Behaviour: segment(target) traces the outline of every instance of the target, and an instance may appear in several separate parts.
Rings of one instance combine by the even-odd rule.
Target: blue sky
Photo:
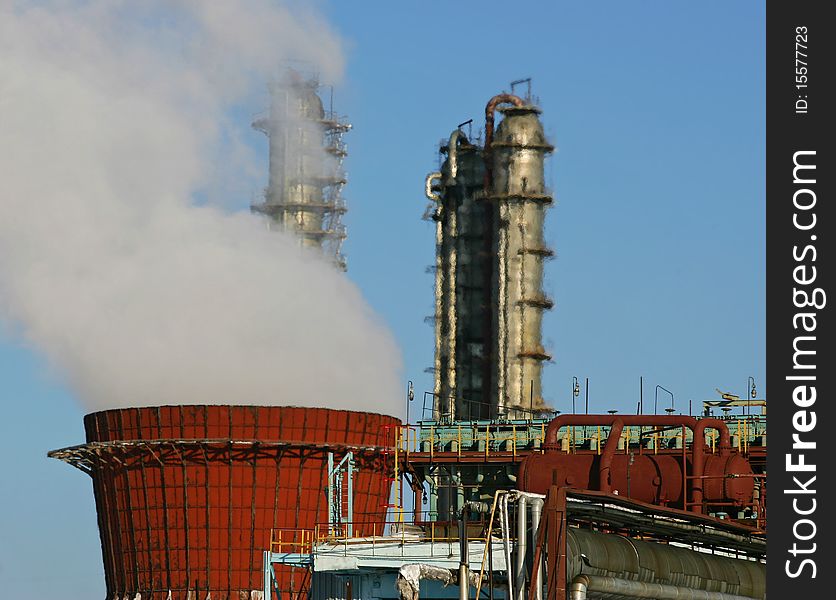
[[[765,135],[764,8],[761,2],[564,2],[511,5],[504,3],[349,3],[321,2],[322,13],[347,43],[347,71],[335,94],[336,109],[348,115],[355,128],[347,137],[348,274],[396,335],[404,356],[403,380],[414,380],[418,398],[431,387],[432,331],[422,318],[432,312],[432,278],[424,269],[433,262],[433,225],[424,221],[423,177],[437,166],[437,142],[467,118],[481,126],[485,101],[517,78],[533,77],[533,93],[541,99],[545,129],[558,149],[546,167],[557,200],[547,219],[547,237],[558,256],[548,265],[546,287],[557,303],[544,324],[544,338],[555,359],[544,371],[544,396],[563,412],[571,407],[571,377],[589,378],[590,411],[632,410],[638,400],[639,376],[645,377],[645,406],[652,402],[656,384],[673,391],[677,410],[716,396],[715,387],[744,395],[748,376],[756,378],[761,398],[765,393]],[[86,476],[45,456],[49,449],[83,442],[82,407],[58,380],[50,377],[41,357],[7,337],[0,339],[2,481],[0,493],[0,586],[4,597],[33,598],[56,592],[68,600],[103,597],[104,587],[91,486]],[[262,136],[253,131],[251,144],[264,147]]]

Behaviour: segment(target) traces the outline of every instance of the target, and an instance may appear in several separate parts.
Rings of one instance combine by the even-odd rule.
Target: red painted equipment
[[[698,419],[689,416],[631,415],[571,415],[559,415],[548,426],[545,437],[545,453],[529,455],[520,465],[517,483],[521,490],[543,494],[553,485],[615,493],[653,504],[686,507],[700,513],[704,505],[731,506],[741,507],[752,503],[754,487],[753,471],[747,459],[731,450],[728,428],[721,419]],[[629,425],[686,428],[693,432],[692,448],[654,454],[646,450],[630,454],[628,450],[618,448],[624,427]],[[592,453],[563,453],[558,446],[558,430],[568,426],[605,426],[611,428],[599,455]],[[712,453],[705,443],[705,431],[708,427],[719,430],[718,452]],[[690,485],[686,486],[684,479],[687,472]]]
[[[102,544],[108,598],[142,596],[143,600],[167,597],[169,589],[174,599],[206,598],[209,591],[213,600],[249,598],[251,590],[262,590],[262,552],[271,546],[271,531],[283,529],[285,543],[294,536],[292,530],[311,529],[327,520],[327,452],[332,451],[338,458],[353,450],[357,467],[354,503],[354,534],[367,535],[381,530],[390,491],[380,451],[393,443],[385,435],[386,427],[400,423],[396,418],[376,414],[311,408],[228,406],[169,406],[102,411],[85,416],[88,445],[75,449],[81,458],[76,463],[92,475]],[[277,579],[285,597],[294,597],[307,586],[305,569],[277,568]],[[302,545],[280,551],[300,552]]]

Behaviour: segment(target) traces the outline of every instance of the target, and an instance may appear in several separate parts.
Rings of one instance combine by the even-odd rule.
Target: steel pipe
[[[621,418],[617,418],[612,423],[608,437],[600,457],[598,474],[600,490],[609,493],[611,489],[610,473],[612,460],[616,452],[619,440],[623,431],[624,423]]]
[[[606,578],[616,576],[632,583],[647,585],[635,595],[642,598],[711,598],[711,596],[671,595],[674,589],[681,595],[685,590],[706,593],[721,593],[731,597],[763,598],[766,590],[766,568],[764,563],[699,552],[682,547],[663,544],[612,534],[607,534],[572,528],[567,534],[566,557],[567,582],[578,576]],[[633,593],[623,587],[603,589],[587,583],[596,596],[601,592],[633,597]]]
[[[434,202],[439,202],[441,198],[440,194],[433,191],[433,182],[437,180],[441,180],[442,174],[439,172],[432,172],[427,175],[425,181],[425,196],[430,200]]]
[[[578,575],[571,583],[569,600],[586,600],[590,591],[599,594],[610,594],[606,597],[625,598],[652,598],[658,600],[755,600],[751,597],[729,594],[718,592],[713,592],[685,587],[635,581],[612,577],[585,575]]]
[[[449,171],[447,180],[445,181],[445,185],[454,185],[458,170],[458,144],[462,139],[465,143],[468,141],[466,137],[458,128],[451,133],[448,144],[448,165]]]
[[[562,414],[553,419],[547,427],[545,435],[545,445],[547,450],[557,448],[557,432],[565,426],[590,425],[610,426],[615,420],[620,420],[626,426],[638,425],[659,426],[685,426],[693,431],[699,421],[693,417],[685,415],[598,415],[573,414]],[[729,434],[724,422],[718,421],[725,430],[725,435]]]
[[[510,526],[508,512],[508,494],[505,494],[500,501],[500,525],[502,534],[505,557],[508,591],[507,598],[514,598],[513,592],[514,588],[512,568],[510,541]]]
[[[525,567],[527,540],[527,498],[522,495],[518,497],[517,508],[517,550],[516,581],[516,592],[518,600],[526,600],[525,587]]]
[[[531,515],[532,529],[532,541],[536,546],[537,534],[539,530],[544,502],[544,498],[534,498],[532,501]],[[530,584],[534,589],[534,600],[542,600],[543,576],[543,571],[542,560],[538,555],[535,547],[534,559],[540,563],[536,569],[536,573]],[[533,564],[531,569],[535,570],[535,566]]]
[[[525,106],[525,102],[517,96],[510,94],[498,94],[490,99],[486,105],[485,110],[485,143],[484,147],[486,152],[490,153],[490,147],[493,139],[494,127],[494,121],[496,108],[501,104],[513,104],[514,106],[521,107]]]
[[[696,425],[693,429],[691,499],[693,512],[702,513],[702,504],[704,496],[702,479],[705,469],[705,429],[710,428],[717,429],[719,433],[719,448],[721,457],[728,457],[731,448],[729,431],[725,422],[715,418],[704,418],[698,420]]]

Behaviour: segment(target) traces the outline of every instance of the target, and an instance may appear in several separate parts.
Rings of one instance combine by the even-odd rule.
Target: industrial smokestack
[[[303,247],[320,249],[342,270],[346,269],[346,263],[340,249],[347,234],[341,220],[346,208],[341,192],[346,180],[342,166],[346,151],[342,136],[352,126],[334,113],[332,107],[326,112],[318,93],[319,83],[315,77],[303,78],[296,70],[288,69],[284,77],[270,86],[271,104],[268,117],[256,120],[252,125],[269,137],[269,180],[264,202],[253,206],[253,210],[268,216],[272,227],[295,234]]]

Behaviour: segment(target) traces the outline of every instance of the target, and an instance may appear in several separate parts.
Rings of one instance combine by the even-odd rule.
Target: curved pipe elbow
[[[450,186],[457,176],[458,168],[457,151],[458,153],[458,144],[462,142],[467,142],[467,139],[461,130],[457,129],[451,133],[448,145],[448,159],[449,177],[447,182]]]
[[[433,172],[428,174],[425,180],[425,194],[428,199],[434,202],[439,202],[441,199],[440,194],[433,190],[433,182],[441,180],[442,176],[441,172]]]
[[[597,425],[610,426],[617,420],[622,422],[622,427],[630,425],[663,426],[685,426],[693,431],[697,425],[697,420],[693,417],[685,415],[597,415],[575,414],[565,414],[557,417],[550,422],[546,429],[545,438],[546,449],[553,449],[557,447],[557,435],[561,427],[581,425]]]
[[[706,429],[716,429],[719,433],[719,448],[722,454],[728,454],[731,448],[730,437],[730,433],[726,422],[722,420],[714,418],[703,418],[698,420],[697,424],[694,430],[695,441],[699,435],[700,444],[704,444],[704,433]]]
[[[489,152],[494,130],[494,117],[496,109],[500,104],[511,104],[517,107],[521,107],[525,106],[525,102],[517,96],[510,94],[498,94],[490,99],[486,105],[485,110],[485,150]]]
[[[587,576],[583,575],[578,575],[572,580],[568,596],[569,600],[586,600],[589,586],[589,580]]]

